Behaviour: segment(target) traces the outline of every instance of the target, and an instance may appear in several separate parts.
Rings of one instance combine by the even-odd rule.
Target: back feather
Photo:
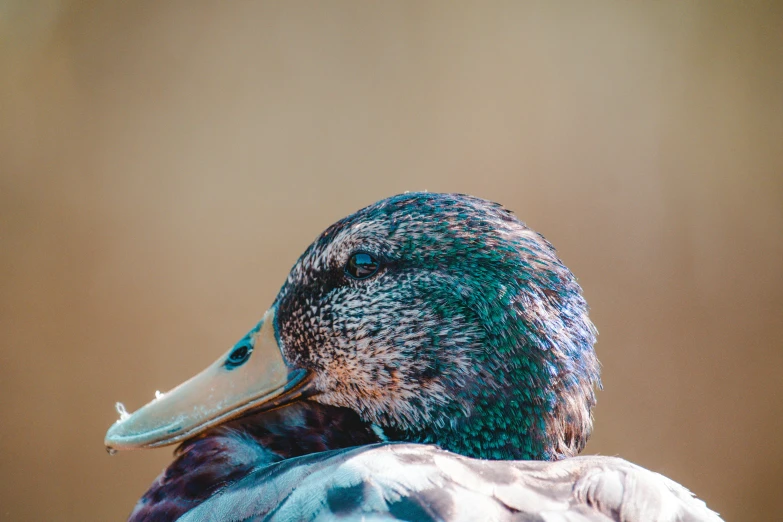
[[[593,456],[576,457],[555,462],[535,461],[496,461],[471,459],[428,445],[387,443],[308,455],[261,467],[186,513],[180,521],[222,520],[273,521],[311,520],[316,521],[359,521],[390,520],[464,522],[479,520],[508,521],[597,521],[660,522],[721,521],[720,517],[683,487],[667,478],[618,458]]]

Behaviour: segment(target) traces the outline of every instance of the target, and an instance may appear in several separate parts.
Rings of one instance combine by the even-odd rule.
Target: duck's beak
[[[285,363],[274,332],[274,307],[267,312],[259,325],[248,335],[247,344],[253,348],[245,363],[238,366],[227,363],[231,350],[203,371],[165,394],[156,394],[156,398],[129,416],[125,415],[108,429],[105,439],[107,450],[120,450],[163,446],[183,441],[251,410],[276,407],[292,401],[301,396],[306,380],[304,371],[290,371]]]

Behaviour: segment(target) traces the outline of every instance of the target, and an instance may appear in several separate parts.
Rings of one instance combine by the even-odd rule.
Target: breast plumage
[[[106,447],[117,450],[181,443],[174,462],[157,479],[135,507],[130,520],[578,520],[719,520],[718,516],[677,483],[618,458],[577,456],[590,436],[596,387],[600,386],[598,361],[593,347],[596,336],[580,286],[548,242],[499,205],[473,197],[453,194],[407,193],[374,203],[326,229],[299,258],[269,310],[255,327],[205,371],[114,424],[106,434]]]

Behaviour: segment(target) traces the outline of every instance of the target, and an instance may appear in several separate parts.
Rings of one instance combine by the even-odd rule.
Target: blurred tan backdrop
[[[0,514],[6,520],[121,520],[160,470],[170,461],[171,448],[108,457],[101,446],[105,430],[116,419],[115,400],[133,409],[203,368],[252,326],[274,297],[295,258],[325,226],[360,207],[403,190],[458,191],[500,201],[552,241],[583,284],[598,329],[605,390],[599,394],[595,433],[587,452],[618,455],[679,480],[730,520],[783,520],[783,194],[783,3],[697,2],[213,2],[12,1],[0,2]]]

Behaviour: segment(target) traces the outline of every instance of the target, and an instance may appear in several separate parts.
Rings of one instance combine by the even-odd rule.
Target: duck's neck
[[[254,469],[285,459],[322,451],[338,449],[379,442],[378,435],[351,410],[323,405],[308,401],[301,401],[285,407],[240,418],[185,443],[176,451],[176,459],[157,479],[139,501],[130,517],[130,521],[153,520],[174,520],[218,491],[243,478]]]

